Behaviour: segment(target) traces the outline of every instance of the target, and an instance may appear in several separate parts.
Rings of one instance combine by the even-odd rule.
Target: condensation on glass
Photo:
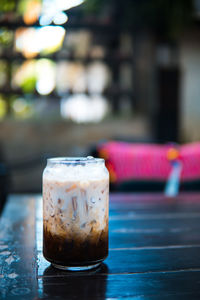
[[[43,256],[56,267],[61,269],[72,270],[84,270],[96,267],[108,256],[108,223],[109,189],[109,174],[105,166],[104,160],[98,158],[88,157],[86,158],[54,158],[48,159],[46,168],[43,173]]]

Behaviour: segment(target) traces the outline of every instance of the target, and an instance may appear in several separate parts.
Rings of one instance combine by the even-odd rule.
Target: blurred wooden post
[[[159,67],[157,81],[158,79],[158,107],[155,126],[155,132],[156,140],[163,142],[171,141],[174,142],[178,142],[179,138],[179,96],[180,76],[180,72],[178,67],[172,67],[168,68],[164,67]]]

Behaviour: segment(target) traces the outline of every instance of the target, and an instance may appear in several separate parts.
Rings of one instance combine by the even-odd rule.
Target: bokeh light
[[[63,61],[58,63],[57,68],[56,77],[57,85],[57,89],[59,93],[66,92],[70,90],[76,92],[81,93],[86,91],[87,85],[86,69],[85,69],[83,64],[80,63],[66,62]]]
[[[55,79],[55,65],[51,60],[45,59],[41,59],[37,61],[36,66],[37,77],[36,88],[39,94],[44,95],[46,95],[50,93],[54,90],[56,84]]]
[[[66,118],[74,121],[78,123],[99,122],[105,117],[109,110],[109,107],[106,99],[102,96],[96,95],[92,96],[88,96],[84,94],[75,94],[77,95],[73,95],[68,98],[63,98],[61,101],[61,114],[63,118]]]
[[[25,119],[31,117],[33,114],[33,108],[31,103],[24,98],[16,98],[12,103],[12,110],[14,117],[22,119]]]
[[[19,87],[26,93],[33,92],[35,88],[37,78],[36,75],[36,61],[34,60],[27,60],[22,64],[14,67],[13,71],[13,75],[12,84],[13,88],[17,88]]]
[[[61,47],[62,46],[65,34],[65,29],[60,26],[43,26],[45,27],[37,28],[20,28],[16,30],[15,41],[15,46],[17,51],[22,53],[26,58],[32,58],[36,56],[41,53],[50,53],[58,51]]]
[[[108,85],[111,79],[111,74],[109,69],[104,63],[98,62],[94,62],[89,65],[87,74],[88,90],[91,93],[102,93],[104,90]]]
[[[42,26],[46,25],[50,25],[53,21],[55,25],[56,24],[64,24],[66,21],[67,23],[67,16],[64,17],[63,12],[81,4],[85,1],[83,0],[66,0],[68,1],[60,0],[43,0],[42,5],[42,12],[39,21]],[[59,20],[59,23],[56,22]]]
[[[55,25],[60,25],[66,23],[68,21],[68,17],[66,13],[62,12],[59,12],[54,16],[53,21]]]
[[[33,24],[38,21],[39,17],[41,13],[41,11],[42,5],[40,0],[25,0],[19,2],[19,9],[22,13],[23,15],[23,19],[25,23],[25,24],[29,25]]]

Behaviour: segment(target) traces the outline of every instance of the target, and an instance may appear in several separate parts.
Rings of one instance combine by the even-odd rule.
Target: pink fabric
[[[135,144],[120,142],[111,142],[113,141],[101,145],[99,150],[107,155],[109,163],[112,165],[116,175],[116,181],[118,182],[131,179],[142,180],[165,180],[167,179],[172,168],[171,164],[167,157],[168,150],[173,147],[170,145],[142,144]],[[183,166],[181,177],[181,181],[186,181],[200,179],[200,143],[194,143],[181,146],[178,148]]]

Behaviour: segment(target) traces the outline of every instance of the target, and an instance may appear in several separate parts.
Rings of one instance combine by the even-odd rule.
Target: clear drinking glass
[[[60,269],[71,270],[87,270],[98,266],[108,255],[108,223],[109,189],[109,174],[107,170],[103,159],[90,157],[84,158],[68,158],[52,158],[47,160],[47,165],[43,173],[43,256],[56,267]]]

